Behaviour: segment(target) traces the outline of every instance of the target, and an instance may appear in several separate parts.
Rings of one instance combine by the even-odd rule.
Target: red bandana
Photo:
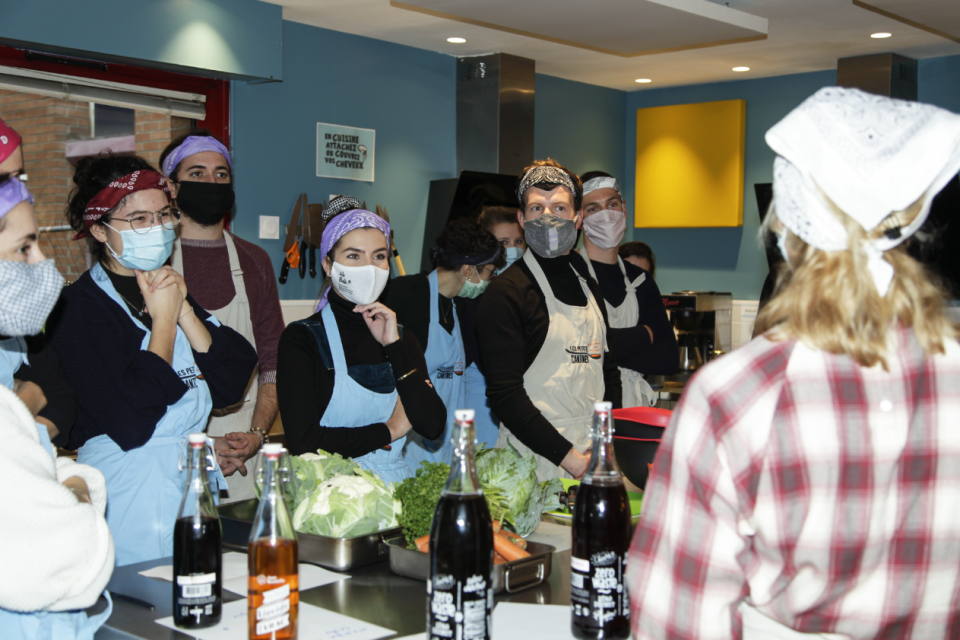
[[[152,170],[144,170],[131,173],[112,182],[89,201],[85,209],[83,219],[86,228],[72,239],[77,240],[87,236],[89,229],[109,211],[115,207],[126,196],[134,192],[151,189],[158,189],[166,193],[169,201],[170,191],[167,179],[157,172]]]

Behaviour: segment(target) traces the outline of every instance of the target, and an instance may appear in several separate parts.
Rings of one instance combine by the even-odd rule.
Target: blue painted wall
[[[19,2],[4,2],[0,22],[0,41],[12,44],[29,43],[35,48],[91,55],[98,59],[109,57],[137,64],[148,64],[211,76],[282,77],[281,50],[282,7],[254,0],[28,0]]]
[[[918,61],[919,63],[919,90],[918,97],[919,101],[933,104],[960,114],[960,55]]]
[[[232,142],[235,158],[238,209],[233,227],[239,235],[261,245],[274,259],[274,268],[279,271],[283,239],[258,241],[259,215],[279,215],[286,225],[298,193],[307,192],[311,202],[318,202],[335,193],[349,194],[365,202],[372,209],[378,202],[387,208],[395,231],[395,240],[408,272],[418,272],[430,180],[453,177],[456,164],[456,59],[450,56],[285,21],[283,25],[283,83],[232,83]],[[325,122],[376,130],[375,183],[316,177],[316,122]],[[321,280],[292,276],[280,289],[282,299],[315,299]]]

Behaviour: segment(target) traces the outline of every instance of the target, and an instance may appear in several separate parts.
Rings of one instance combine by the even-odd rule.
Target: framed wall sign
[[[317,123],[317,176],[374,182],[375,150],[375,130],[343,126],[326,123]]]

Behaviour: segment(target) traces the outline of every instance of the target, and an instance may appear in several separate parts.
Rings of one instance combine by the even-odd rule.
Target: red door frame
[[[138,86],[195,93],[206,96],[206,117],[201,124],[208,129],[229,148],[230,144],[230,92],[229,81],[114,63],[102,63],[107,69],[59,64],[52,62],[28,59],[26,50],[0,45],[0,65],[128,84]]]

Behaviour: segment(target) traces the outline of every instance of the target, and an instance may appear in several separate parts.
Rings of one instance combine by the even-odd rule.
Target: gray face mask
[[[525,239],[528,245],[537,255],[547,258],[554,258],[570,251],[576,243],[577,237],[576,218],[570,219],[565,219],[551,213],[545,213],[536,218],[525,222]]]
[[[57,271],[52,258],[33,264],[4,260],[0,261],[0,297],[5,303],[0,311],[0,334],[8,337],[34,335],[40,333],[59,296],[64,283],[63,276]]]

